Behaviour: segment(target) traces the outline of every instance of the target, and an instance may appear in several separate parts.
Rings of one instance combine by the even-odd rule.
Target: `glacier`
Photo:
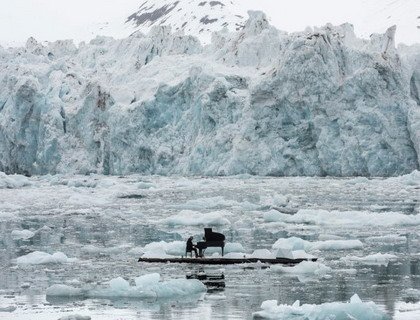
[[[232,33],[227,30],[213,33],[211,43],[203,46],[198,39],[162,26],[153,27],[147,35],[138,32],[123,40],[101,37],[77,46],[69,40],[41,44],[31,37],[23,48],[0,48],[0,171],[28,175],[71,173],[86,174],[93,173],[117,175],[135,173],[169,175],[173,174],[218,176],[243,174],[281,176],[395,176],[419,170],[420,133],[420,45],[394,47],[395,28],[390,28],[383,35],[375,34],[368,40],[357,39],[350,24],[335,26],[329,25],[296,33],[282,32],[271,26],[263,12],[249,12],[250,16],[243,29]]]

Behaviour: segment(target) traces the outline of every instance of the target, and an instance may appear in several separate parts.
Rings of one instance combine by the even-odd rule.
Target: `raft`
[[[280,258],[272,259],[250,258],[233,259],[229,258],[139,258],[137,262],[154,263],[184,263],[188,264],[211,265],[229,265],[236,264],[255,263],[276,264],[291,265],[295,265],[301,262],[306,261],[317,261],[317,258],[312,258],[308,259],[304,258],[298,259]]]

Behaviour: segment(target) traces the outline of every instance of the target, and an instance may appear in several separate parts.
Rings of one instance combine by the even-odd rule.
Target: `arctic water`
[[[302,304],[321,304],[329,302],[347,302],[356,293],[363,302],[372,301],[391,319],[418,319],[420,313],[419,292],[420,286],[419,173],[415,171],[409,175],[388,179],[346,178],[269,178],[242,176],[223,178],[200,178],[141,176],[42,176],[29,178],[14,176],[1,176],[0,182],[0,319],[58,319],[67,315],[77,314],[99,319],[251,319],[265,300],[277,300],[279,304],[293,304],[297,299]],[[267,268],[262,264],[202,267],[207,274],[225,274],[225,288],[194,294],[129,299],[118,297],[68,297],[46,296],[47,289],[57,283],[77,288],[88,287],[106,287],[111,279],[121,277],[132,283],[137,276],[159,272],[162,280],[185,279],[186,274],[198,272],[200,267],[193,265],[165,264],[141,264],[136,260],[149,249],[149,254],[169,254],[182,256],[184,240],[192,234],[197,242],[202,236],[204,225],[226,234],[228,254],[272,251],[282,241],[318,257],[318,263],[304,271],[294,268]],[[63,252],[67,257],[53,261],[19,263],[19,258],[36,251],[50,253]],[[206,254],[218,255],[217,249]]]

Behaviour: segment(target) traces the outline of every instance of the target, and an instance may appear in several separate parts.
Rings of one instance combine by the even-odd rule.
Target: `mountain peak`
[[[167,25],[171,26],[173,31],[181,31],[192,35],[197,36],[205,42],[209,42],[212,32],[225,28],[232,31],[243,28],[247,16],[243,9],[232,1],[228,0],[209,1],[199,0],[146,0],[140,6],[137,11],[126,18],[126,25],[133,27],[134,31],[148,32],[151,27],[158,25]]]

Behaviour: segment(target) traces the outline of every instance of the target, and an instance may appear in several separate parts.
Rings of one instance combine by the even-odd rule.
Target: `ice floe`
[[[115,278],[109,281],[109,285],[105,287],[87,288],[89,287],[77,288],[70,286],[61,284],[57,284],[49,287],[46,292],[46,296],[65,297],[102,298],[170,298],[182,296],[189,296],[202,293],[206,291],[205,286],[199,281],[195,279],[173,279],[165,281],[160,281],[160,274],[147,274],[134,279],[135,285],[131,286],[129,282],[121,277]]]
[[[58,320],[91,320],[91,317],[89,316],[84,316],[77,314],[70,314],[72,315],[67,315],[59,318]]]
[[[420,225],[420,214],[414,215],[408,215],[397,212],[382,212],[360,211],[330,211],[318,209],[301,209],[296,214],[292,215],[271,211],[264,214],[264,221],[269,222],[298,223],[306,224],[307,223],[322,226],[341,226],[345,225],[348,228],[356,228],[362,226],[389,226],[400,225],[415,226]]]
[[[404,290],[404,291],[402,295],[404,299],[409,301],[414,302],[420,301],[420,290],[418,289],[411,288]]]
[[[230,200],[226,200],[224,197],[220,196],[216,197],[202,198],[200,198],[189,200],[183,204],[173,205],[174,208],[176,208],[188,210],[195,210],[210,209],[224,207],[236,206],[241,205],[236,201]]]
[[[230,221],[226,217],[230,213],[227,211],[217,211],[206,213],[202,213],[186,210],[182,210],[179,214],[171,216],[160,221],[161,223],[174,226],[197,226],[204,225],[208,226],[229,225]]]
[[[298,274],[311,274],[320,277],[327,275],[333,269],[319,262],[307,261],[303,261],[295,266],[274,265],[270,267],[270,270],[281,273]]]
[[[61,252],[57,252],[53,254],[48,253],[39,251],[35,251],[23,256],[21,256],[16,259],[16,263],[20,265],[32,265],[47,264],[51,264],[72,263],[78,260],[75,258],[68,258],[65,254]]]
[[[416,320],[420,319],[420,302],[415,303],[405,302],[397,302],[395,308],[395,313],[393,319],[396,320]]]
[[[30,185],[32,184],[30,180],[26,177],[21,175],[14,174],[16,175],[7,175],[3,172],[0,172],[0,189],[5,188],[12,189],[19,188]]]
[[[11,236],[13,240],[26,240],[31,238],[36,234],[32,231],[28,230],[14,230],[11,232]]]
[[[347,264],[358,263],[360,263],[368,265],[388,265],[389,262],[397,260],[399,258],[395,255],[391,254],[386,254],[378,253],[362,257],[352,256],[347,256],[340,258],[340,262],[341,260]]]
[[[420,171],[416,170],[415,170],[409,174],[404,175],[397,177],[392,177],[387,179],[387,181],[392,182],[397,182],[405,185],[412,186],[416,186],[420,185]]]
[[[363,247],[363,243],[359,240],[355,239],[356,240],[332,240],[316,241],[312,242],[296,237],[292,237],[288,238],[281,238],[276,241],[273,245],[273,249],[280,249],[303,250],[307,251],[316,250],[336,250],[357,249]]]
[[[130,246],[128,245],[113,246],[107,247],[100,247],[89,244],[90,245],[82,246],[81,251],[88,254],[105,255],[116,255],[121,254],[127,252],[129,252]]]
[[[403,243],[407,242],[407,238],[406,236],[396,235],[385,235],[381,236],[371,236],[364,239],[364,241],[369,242],[377,243],[394,244]]]
[[[350,301],[346,303],[340,302],[331,302],[318,305],[310,304],[306,304],[300,305],[300,301],[298,300],[292,305],[278,304],[276,300],[268,300],[263,302],[261,306],[262,311],[253,313],[254,318],[272,319],[279,320],[293,319],[297,320],[338,319],[376,320],[386,320],[391,318],[380,310],[374,302],[363,302],[356,294],[351,297]]]

